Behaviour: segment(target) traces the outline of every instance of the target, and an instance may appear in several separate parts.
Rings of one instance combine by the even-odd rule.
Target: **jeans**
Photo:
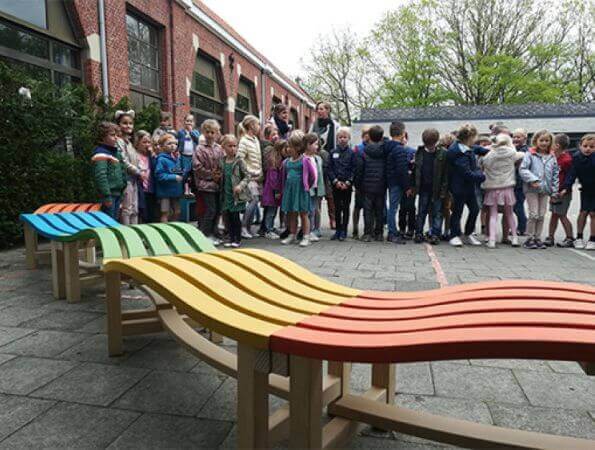
[[[241,243],[241,232],[242,224],[240,218],[240,212],[234,212],[226,211],[225,213],[227,222],[229,230],[229,238],[230,242],[235,243]]]
[[[525,194],[522,187],[516,188],[514,193],[516,198],[516,202],[513,209],[515,214],[517,218],[518,226],[517,225],[518,232],[524,234],[527,228],[527,218],[524,205],[525,201]]]
[[[198,195],[202,198],[205,209],[203,213],[198,219],[197,224],[198,228],[205,236],[209,237],[214,236],[216,226],[220,213],[219,192],[210,192],[200,191]]]
[[[254,181],[250,181],[248,185],[251,195],[251,199],[247,206],[244,214],[242,220],[242,226],[249,230],[252,224],[255,214],[258,209],[259,197],[259,186],[258,182]]]
[[[438,237],[441,235],[442,215],[442,200],[438,199],[434,200],[431,192],[420,192],[418,206],[417,219],[416,234],[420,235],[423,234],[423,230],[427,215],[431,212],[431,218],[430,235]]]
[[[389,206],[387,214],[388,236],[397,236],[396,214],[404,194],[402,188],[399,186],[394,186],[388,188],[389,198]]]
[[[308,213],[310,224],[310,228],[311,232],[319,232],[320,228],[320,210],[322,197],[310,196],[310,204],[309,215]]]
[[[399,229],[402,234],[408,232],[412,234],[415,230],[416,224],[416,217],[415,196],[408,197],[404,195],[401,200],[399,212]]]
[[[274,231],[275,227],[274,228],[274,223],[278,208],[275,206],[264,206],[264,219],[262,223],[264,224],[264,228],[263,228],[265,232],[270,232]]]
[[[475,230],[476,220],[479,213],[479,208],[475,191],[475,190],[462,194],[453,194],[453,205],[450,226],[451,238],[461,236],[461,220],[464,207],[467,206],[469,213],[465,226],[465,235],[469,235],[473,234]]]
[[[377,194],[371,193],[364,193],[364,221],[365,223],[364,234],[371,236],[383,236],[383,217],[385,205],[385,197],[384,193]]]
[[[107,214],[115,220],[118,220],[118,217],[120,208],[121,196],[111,196],[110,199],[112,203],[111,206],[107,207],[103,203],[101,207],[103,212]]]
[[[333,194],[335,206],[336,227],[336,231],[346,234],[348,226],[349,221],[351,197],[352,197],[352,188],[341,190],[333,187]]]

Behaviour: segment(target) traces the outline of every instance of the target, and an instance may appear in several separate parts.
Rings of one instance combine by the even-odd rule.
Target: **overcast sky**
[[[346,0],[340,1],[318,0],[301,0],[290,2],[279,0],[252,0],[248,1],[228,0],[203,0],[207,5],[231,25],[252,45],[267,57],[282,71],[293,78],[301,72],[300,58],[305,57],[318,35],[326,33],[333,28],[350,27],[358,34],[364,35],[382,15],[384,11],[392,9],[405,2],[404,0]]]

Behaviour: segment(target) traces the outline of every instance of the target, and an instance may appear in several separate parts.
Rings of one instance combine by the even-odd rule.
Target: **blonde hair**
[[[370,128],[371,130],[371,125],[367,124],[365,125],[363,125],[361,129],[361,135],[362,137],[367,134],[369,134]]]
[[[245,134],[246,135],[252,124],[256,123],[258,126],[260,123],[259,119],[255,116],[251,115],[246,115],[243,119],[238,126],[238,135],[242,138]]]
[[[499,133],[501,134],[496,135],[494,139],[495,139],[494,144],[495,147],[512,147],[513,143],[511,137],[507,134],[503,133]]]
[[[455,135],[451,133],[445,133],[440,136],[439,145],[446,148],[449,148],[453,143],[456,139]]]
[[[347,134],[351,139],[351,129],[348,127],[346,127],[342,126],[344,127],[339,127],[336,134],[338,136],[341,134]]]
[[[478,131],[476,127],[470,123],[466,123],[459,128],[457,132],[457,139],[460,141],[467,141],[471,139],[472,137],[476,137],[478,135]]]
[[[305,149],[305,133],[300,130],[296,130],[292,132],[287,140],[287,146],[295,150],[299,154],[303,154]]]
[[[151,134],[148,132],[144,130],[140,130],[135,133],[134,140],[134,146],[138,151],[138,145],[143,138],[147,137],[151,138]],[[152,144],[153,143],[151,139],[151,143]]]
[[[212,119],[207,119],[201,123],[201,133],[204,133],[203,134],[208,130],[214,131],[216,132],[220,130],[220,126],[218,122],[216,120]]]
[[[550,144],[548,150],[549,151],[551,151],[554,144],[554,138],[553,134],[546,129],[543,129],[538,131],[534,134],[532,138],[531,145],[536,148],[537,148],[537,143],[540,138],[546,136],[549,138]]]
[[[595,141],[595,134],[591,133],[589,134],[587,134],[583,135],[580,141],[581,146],[584,142],[590,141]]]
[[[233,143],[232,142],[237,144],[237,139],[235,135],[231,134],[224,134],[220,140],[220,145],[223,147],[229,143]]]
[[[518,128],[514,130],[512,134],[514,135],[516,134],[520,134],[524,136],[526,138],[528,135],[528,133],[526,129],[522,128]]]

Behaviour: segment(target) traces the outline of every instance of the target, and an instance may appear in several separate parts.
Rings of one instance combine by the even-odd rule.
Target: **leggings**
[[[549,195],[542,193],[538,193],[526,192],[526,199],[528,207],[528,212],[527,233],[530,237],[540,239],[543,231],[544,221],[548,203]]]
[[[241,243],[241,228],[242,226],[240,218],[240,212],[238,211],[230,212],[232,211],[225,211],[224,216],[228,222],[229,236],[229,241],[233,243]]]
[[[489,205],[489,241],[496,241],[496,233],[498,217],[498,205]],[[506,219],[508,228],[510,229],[513,237],[517,237],[517,226],[516,219],[513,212],[513,205],[504,205],[504,215]],[[504,233],[505,235],[508,233]]]

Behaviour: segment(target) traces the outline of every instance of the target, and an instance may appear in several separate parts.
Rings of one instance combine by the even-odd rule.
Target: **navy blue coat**
[[[328,170],[327,174],[331,184],[333,184],[338,181],[346,182],[351,185],[353,182],[356,166],[356,153],[351,148],[347,147],[342,148],[337,146],[336,148],[331,151],[329,157]]]
[[[571,168],[566,178],[563,189],[570,190],[576,179],[578,179],[581,185],[582,190],[591,195],[595,195],[595,153],[588,156],[586,156],[579,151],[573,154],[573,155]]]
[[[358,163],[356,173],[356,188],[365,194],[384,194],[386,190],[386,149],[383,143],[369,143],[365,148],[363,156],[358,156]]]
[[[485,180],[485,176],[479,168],[477,164],[476,153],[483,153],[484,149],[480,147],[472,148],[467,151],[463,152],[458,141],[457,141],[448,148],[447,156],[449,175],[449,189],[452,194],[457,196],[474,193],[477,186]]]
[[[411,152],[409,148],[397,141],[389,140],[384,143],[387,155],[387,164],[386,175],[388,188],[398,186],[405,190],[409,189],[411,182],[411,156],[415,154],[415,149]]]

